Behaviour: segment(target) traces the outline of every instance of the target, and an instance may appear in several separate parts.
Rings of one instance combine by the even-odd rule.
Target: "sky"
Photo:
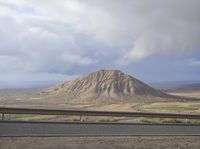
[[[91,72],[103,69],[118,69],[135,77],[145,82],[154,83],[180,81],[186,81],[200,82],[200,0],[99,0],[13,0],[0,0],[0,87],[32,87],[50,84],[72,79],[79,76],[86,75]]]

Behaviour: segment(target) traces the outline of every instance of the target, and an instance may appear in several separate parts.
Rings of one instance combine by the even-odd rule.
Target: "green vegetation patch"
[[[15,120],[30,121],[35,121],[48,120],[56,118],[56,116],[52,115],[35,115],[21,114],[5,114],[4,117],[5,120]]]
[[[200,119],[184,119],[170,118],[140,118],[140,122],[145,123],[189,123],[196,124],[200,124]]]

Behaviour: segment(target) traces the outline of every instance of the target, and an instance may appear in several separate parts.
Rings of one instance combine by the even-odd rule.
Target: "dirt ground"
[[[0,140],[0,149],[69,149],[104,149],[199,149],[200,147],[200,136],[99,136],[97,137],[1,137]]]
[[[169,94],[178,96],[191,97],[196,98],[200,98],[200,91],[194,91],[190,92],[172,92],[170,93],[169,91]]]

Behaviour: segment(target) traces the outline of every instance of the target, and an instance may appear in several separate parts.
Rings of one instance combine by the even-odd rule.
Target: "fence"
[[[2,120],[4,120],[4,115],[7,114],[30,114],[49,115],[67,115],[80,116],[80,121],[82,116],[104,116],[123,117],[138,117],[157,118],[175,118],[186,119],[186,123],[188,119],[200,119],[200,115],[192,114],[176,114],[158,113],[152,113],[134,112],[120,112],[102,111],[92,111],[74,110],[68,110],[50,109],[40,109],[26,108],[22,108],[4,107],[0,107],[0,113],[2,113]]]

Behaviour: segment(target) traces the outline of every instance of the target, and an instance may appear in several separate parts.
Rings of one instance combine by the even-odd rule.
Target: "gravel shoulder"
[[[99,136],[97,137],[0,137],[0,149],[28,149],[26,148],[33,149],[68,149],[66,148],[73,149],[103,149],[101,148],[108,149],[147,149],[145,148],[152,149],[161,149],[159,148],[166,149],[199,149],[200,147],[200,136]]]

